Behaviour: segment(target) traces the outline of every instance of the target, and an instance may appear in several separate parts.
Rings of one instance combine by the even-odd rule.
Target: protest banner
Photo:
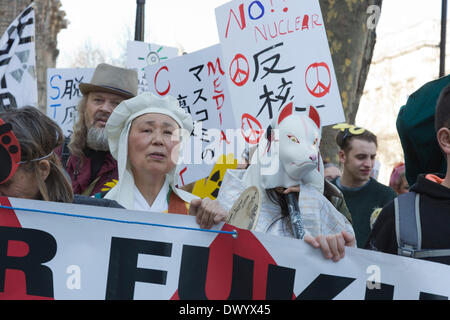
[[[127,68],[132,69],[136,69],[138,73],[138,94],[148,91],[148,82],[145,75],[144,68],[150,65],[158,64],[159,63],[178,56],[178,48],[171,47],[137,41],[127,41]]]
[[[79,87],[79,83],[86,83],[90,82],[95,69],[91,68],[71,68],[63,69],[49,68],[47,71],[47,116],[59,124],[62,129],[65,136],[70,136],[73,132],[73,126],[76,121],[77,111],[77,106],[82,97]]]
[[[264,0],[256,1],[246,0],[244,1],[233,1],[216,8],[216,18],[223,56],[232,103],[237,123],[241,127],[243,136],[249,144],[257,144],[274,115],[289,102],[293,102],[296,110],[301,112],[311,105],[317,109],[323,126],[345,121],[342,105],[320,7],[318,0],[303,1],[291,0]]]
[[[193,135],[183,155],[183,164],[179,168],[181,186],[207,177],[221,155],[232,153],[236,155],[244,146],[234,139],[234,132],[236,127],[226,82],[219,44],[193,53],[168,60],[145,68],[146,77],[149,81],[148,86],[149,91],[161,97],[170,95],[178,99],[180,107],[191,114],[195,125]]]
[[[3,35],[0,39],[0,111],[27,106],[32,106],[37,107],[38,102],[36,68],[35,41],[35,15],[32,3],[10,24]]]
[[[161,299],[203,300],[276,299],[368,299],[447,299],[450,295],[450,266],[436,263],[354,248],[347,248],[345,257],[337,263],[324,259],[320,250],[313,248],[300,240],[257,233],[222,224],[208,231],[198,229],[194,217],[190,216],[47,202],[12,198],[0,198],[0,299]]]

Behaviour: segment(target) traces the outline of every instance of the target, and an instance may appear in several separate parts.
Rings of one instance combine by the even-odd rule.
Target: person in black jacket
[[[420,228],[421,240],[421,249],[450,249],[450,172],[447,168],[446,174],[422,174],[418,175],[416,183],[410,188],[410,192],[414,192],[419,195]],[[366,244],[367,249],[375,250],[393,254],[399,254],[397,238],[399,237],[396,230],[398,228],[395,216],[395,207],[394,200],[384,207],[375,223],[372,231]],[[436,137],[441,150],[445,156],[448,168],[450,164],[450,86],[448,86],[442,92],[437,103],[435,115],[435,121]],[[449,256],[425,257],[422,259],[448,264],[450,265],[450,254]],[[403,212],[399,210],[399,216]]]

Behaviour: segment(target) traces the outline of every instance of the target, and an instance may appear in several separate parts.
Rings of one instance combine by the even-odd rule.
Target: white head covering
[[[167,115],[176,121],[182,130],[181,139],[181,143],[188,138],[193,129],[193,123],[191,115],[179,106],[178,102],[174,97],[168,96],[161,99],[148,91],[133,98],[121,102],[115,109],[109,118],[106,124],[106,129],[110,151],[112,155],[118,162],[118,169],[119,181],[117,185],[106,194],[105,198],[115,200],[127,209],[134,209],[134,187],[135,183],[128,159],[128,137],[131,126],[133,120],[142,115],[150,113],[155,113]],[[196,197],[189,193],[175,187],[177,168],[175,166],[166,176],[173,191],[184,201],[189,202]],[[182,148],[180,148],[180,155],[181,157]]]

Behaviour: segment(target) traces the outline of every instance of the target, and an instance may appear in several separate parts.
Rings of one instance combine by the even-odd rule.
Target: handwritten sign
[[[323,126],[345,121],[342,105],[319,3],[317,0],[306,1],[290,0],[266,0],[254,1],[246,0],[244,1],[233,1],[216,9],[216,18],[223,55],[224,67],[228,73],[227,79],[236,121],[242,129],[242,133],[248,143],[255,144],[259,142],[263,132],[280,109],[288,103],[293,101],[296,111],[303,112],[312,104],[319,112]]]
[[[138,78],[139,82],[138,91],[139,94],[145,91],[148,91],[147,86],[148,84],[145,75],[144,68],[150,65],[158,64],[159,63],[178,56],[179,51],[177,48],[164,46],[156,44],[147,43],[139,41],[127,41],[127,68],[132,69],[136,69],[138,72]]]
[[[184,165],[180,165],[180,181],[182,185],[196,181],[209,175],[220,155],[237,152],[237,144],[234,140],[234,136],[228,137],[228,132],[236,127],[226,82],[226,77],[219,44],[196,52],[153,65],[145,68],[145,73],[148,80],[148,90],[162,97],[170,95],[178,99],[179,105],[192,115],[192,119],[196,122],[192,138],[184,156]]]
[[[82,97],[79,87],[80,83],[89,83],[94,73],[94,68],[59,69],[49,68],[51,69],[47,69],[47,115],[52,119],[59,124],[63,131],[65,136],[71,135],[73,131],[73,126],[76,121],[77,111],[77,106]]]

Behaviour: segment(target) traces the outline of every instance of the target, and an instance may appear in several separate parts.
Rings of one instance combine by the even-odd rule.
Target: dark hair
[[[267,189],[265,190],[268,197],[271,202],[275,204],[279,205],[281,212],[281,217],[272,222],[268,228],[269,229],[278,221],[283,219],[287,219],[285,225],[284,223],[284,227],[291,228],[292,231],[292,228],[289,222],[290,221],[290,217],[288,209],[287,201],[283,195],[276,191],[276,187],[271,189]]]
[[[446,87],[441,91],[441,92],[436,105],[435,116],[435,128],[436,132],[440,129],[444,127],[446,128],[450,128],[450,85]]]
[[[61,145],[64,140],[63,132],[59,126],[36,108],[27,106],[19,109],[11,109],[0,113],[0,117],[3,121],[12,125],[12,130],[20,143],[21,153],[21,162],[24,162],[18,167],[34,173],[38,178],[38,165],[39,161],[33,161],[40,158],[44,158],[50,162],[50,172],[46,180],[37,179],[38,185],[42,200],[60,202],[72,202],[73,198],[73,193],[71,184],[66,175],[58,157],[53,151],[57,146]]]
[[[353,139],[357,139],[375,143],[376,147],[378,147],[377,138],[375,134],[366,129],[356,127],[354,128],[347,128],[344,130],[339,131],[336,137],[336,142],[340,149],[347,153],[351,150],[351,142]]]

